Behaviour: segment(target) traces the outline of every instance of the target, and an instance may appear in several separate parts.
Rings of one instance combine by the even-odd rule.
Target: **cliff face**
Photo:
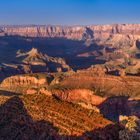
[[[74,89],[72,90],[53,90],[52,93],[54,95],[60,99],[64,101],[66,101],[76,103],[85,103],[94,105],[98,105],[104,101],[106,99],[95,95],[94,96],[94,92],[90,90],[86,89]]]
[[[28,37],[36,37],[55,38],[61,38],[73,40],[81,40],[85,41],[85,43],[88,47],[92,42],[98,43],[102,45],[109,45],[117,47],[126,47],[126,46],[135,48],[136,46],[136,41],[140,39],[140,24],[115,24],[113,25],[103,25],[83,26],[63,26],[65,27],[59,26],[7,26],[1,27],[0,32],[0,36],[9,35],[16,35]]]
[[[140,24],[117,24],[113,25],[102,25],[84,26],[71,26],[67,27],[57,26],[8,26],[2,27],[1,31],[0,32],[3,33],[10,35],[31,36],[29,37],[63,37],[69,39],[76,39],[91,38],[95,37],[95,38],[99,36],[104,37],[108,37],[111,35],[118,34],[129,35],[127,34],[134,35],[140,35]]]
[[[40,79],[34,78],[36,77],[26,76],[12,76],[8,78],[7,78],[4,80],[3,81],[0,85],[0,87],[5,88],[7,87],[8,88],[15,86],[22,86],[37,85],[42,85],[46,83],[47,82],[45,78]]]
[[[82,34],[85,32],[85,28],[83,27],[68,27],[52,26],[28,26],[26,27],[4,27],[2,28],[3,32],[4,32],[8,35],[18,35],[22,36],[37,37],[60,37],[64,38],[62,37],[69,39],[80,39],[82,38]]]

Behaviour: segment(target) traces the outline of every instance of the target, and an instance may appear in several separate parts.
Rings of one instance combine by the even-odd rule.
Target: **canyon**
[[[71,26],[31,25],[19,25],[7,26],[9,25],[0,26],[0,110],[0,115],[5,117],[0,120],[0,124],[3,128],[0,128],[0,133],[4,138],[14,138],[12,128],[18,133],[18,138],[24,137],[19,131],[24,130],[24,126],[28,129],[25,130],[31,130],[30,132],[24,131],[24,136],[29,138],[42,139],[46,137],[60,139],[67,139],[71,140],[78,139],[83,139],[118,140],[120,130],[125,130],[125,126],[120,123],[120,118],[126,119],[125,121],[132,117],[137,118],[136,121],[140,118],[140,61],[140,24],[114,24],[110,25]],[[15,110],[20,117],[14,115]],[[6,124],[4,119],[6,119],[10,123]],[[4,129],[7,133],[1,133]],[[11,114],[12,120],[8,119]],[[18,131],[17,127],[21,128]],[[34,132],[37,132],[35,137]]]
[[[33,68],[33,72],[44,72],[48,69],[51,69],[48,71],[66,71],[70,69],[76,70],[90,67],[97,64],[102,65],[106,67],[111,70],[119,68],[124,68],[128,73],[133,74],[138,74],[139,68],[139,59],[140,49],[139,51],[140,43],[139,44],[140,36],[140,24],[115,24],[113,25],[102,25],[80,26],[39,26],[35,25],[15,26],[1,26],[0,37],[0,50],[1,48],[0,57],[1,67],[1,69],[5,69],[6,66],[7,68],[5,71],[8,69],[15,71],[13,73],[21,73],[25,73],[25,66],[31,72]],[[52,69],[45,66],[47,61],[54,61],[51,63],[58,63],[57,67]],[[28,56],[30,51],[32,54],[34,50],[38,55],[34,54],[34,56]],[[19,66],[20,68],[19,72],[16,71],[12,68]],[[33,61],[34,62],[28,62],[30,57]],[[39,68],[34,68],[34,65],[39,66]],[[20,61],[24,56],[25,60]],[[20,55],[21,52],[24,52],[25,54]],[[37,70],[39,69],[44,69],[41,71]],[[48,64],[52,67],[53,64]],[[49,56],[51,58],[44,58]],[[33,67],[30,70],[29,67]]]
[[[140,99],[139,89],[140,83],[140,78],[132,76],[122,76],[124,77],[116,76],[112,76],[108,75],[100,76],[95,75],[92,71],[85,72],[72,72],[58,73],[51,73],[33,74],[13,76],[5,79],[0,85],[1,90],[9,91],[17,94],[21,93],[25,95],[39,94],[57,98],[57,99],[62,101],[80,105],[81,106],[90,110],[91,109],[95,111],[100,112],[104,115],[104,117],[114,122],[119,121],[119,115],[134,115],[140,117],[139,99]]]
[[[112,25],[100,25],[82,26],[44,26],[31,25],[19,26],[2,26],[1,29],[1,36],[4,35],[15,35],[33,37],[55,37],[79,40],[86,39],[98,39],[99,36],[103,38],[108,38],[112,35],[115,35],[120,34],[120,36],[127,35],[139,36],[140,34],[140,25],[138,24],[116,24]]]
[[[3,36],[7,35],[10,36],[18,36],[38,38],[61,38],[69,40],[73,40],[84,41],[85,43],[85,45],[89,46],[93,43],[98,43],[102,45],[110,45],[114,47],[118,47],[120,46],[119,44],[121,43],[121,47],[129,47],[133,48],[137,47],[137,43],[139,42],[140,36],[140,25],[138,24],[116,24],[112,25],[101,25],[81,26],[35,26],[37,25],[31,26],[33,25],[27,26],[7,26],[1,27],[1,31],[0,35]]]

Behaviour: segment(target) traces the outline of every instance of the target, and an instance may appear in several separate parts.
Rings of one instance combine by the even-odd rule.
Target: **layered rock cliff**
[[[16,58],[20,60],[23,63],[30,66],[30,67],[41,66],[42,70],[45,69],[45,71],[66,71],[70,70],[70,67],[68,66],[63,58],[53,57],[46,55],[48,54],[43,54],[40,52],[38,52],[38,49],[34,48],[32,48],[29,52],[23,53],[19,51],[18,50]],[[34,68],[31,68],[31,72],[33,69]]]
[[[86,89],[74,89],[72,90],[54,90],[52,91],[52,95],[54,95],[60,99],[66,101],[76,103],[85,103],[94,105],[98,105],[104,101],[106,99],[95,95],[93,91]]]
[[[61,38],[73,40],[80,40],[85,41],[85,45],[88,46],[89,46],[93,43],[97,43],[103,45],[107,45],[119,48],[120,47],[136,48],[136,43],[139,39],[140,41],[140,24],[116,24],[112,25],[101,25],[81,26],[28,26],[5,26],[1,27],[0,32],[0,36],[9,35],[13,36],[15,35],[27,37],[34,37],[53,38]]]
[[[138,88],[140,84],[139,78],[133,77],[113,77],[109,76],[99,77],[94,76],[92,77],[85,77],[81,75],[77,77],[70,77],[64,78],[64,82],[61,78],[61,83],[64,85],[65,82],[65,87],[53,86],[53,79],[49,84],[48,82],[50,81],[49,77],[39,78],[32,76],[18,75],[20,76],[14,76],[7,78],[1,83],[0,88],[6,90],[10,89],[10,91],[20,88],[23,88],[23,90],[25,91],[20,93],[28,94],[35,94],[37,93],[55,97],[57,99],[64,101],[71,102],[75,104],[79,104],[85,108],[92,109],[98,112],[101,112],[104,116],[105,117],[113,121],[118,121],[120,115],[135,115],[139,117],[140,117],[139,101],[140,101],[138,97],[137,99],[131,98],[129,98],[128,94],[130,89],[134,90],[131,94],[132,97],[135,96],[136,98],[140,94],[136,95],[136,93],[140,93]],[[91,86],[98,88],[96,89],[93,91],[89,86],[89,89],[84,87],[78,88],[76,87],[77,83],[83,84],[85,87],[87,83]],[[80,83],[78,77],[83,80],[84,80],[82,83]],[[107,90],[103,95],[102,93],[107,86]],[[73,87],[69,88],[71,84],[72,81]],[[109,92],[113,92],[110,96]],[[27,87],[26,90],[22,87]],[[21,92],[17,91],[17,94]],[[97,90],[100,88],[100,91]],[[71,81],[70,82],[69,79],[70,78]],[[67,83],[66,85],[66,81],[67,79]],[[127,83],[127,87],[125,86]],[[102,95],[103,97],[99,96]],[[114,87],[115,89],[112,88]],[[122,95],[124,96],[119,96]]]
[[[34,77],[25,75],[26,76],[22,76],[18,75],[20,76],[12,76],[8,78],[5,79],[5,81],[4,79],[0,85],[1,88],[7,88],[20,86],[23,87],[21,86],[25,87],[23,86],[37,85],[37,86],[42,85],[47,83],[47,80],[45,78],[39,79],[38,79]]]
[[[9,35],[17,35],[35,37],[64,37],[74,39],[80,39],[83,37],[93,37],[99,35],[105,36],[106,35],[121,34],[125,34],[125,35],[129,34],[134,35],[140,35],[140,24],[115,24],[113,25],[101,25],[83,26],[62,26],[6,26],[1,28],[1,33],[3,33],[3,32]]]
[[[85,39],[96,39],[100,37],[105,39],[111,37],[109,36],[118,34],[125,35],[131,35],[136,36],[140,35],[140,24],[115,24],[113,25],[100,25],[82,26],[60,26],[6,26],[2,27],[0,33],[4,33],[7,35],[15,35],[33,37],[60,37],[70,39],[74,39],[78,40]]]

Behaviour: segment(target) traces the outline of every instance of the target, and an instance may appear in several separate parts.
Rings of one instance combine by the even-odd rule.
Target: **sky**
[[[7,25],[19,25],[30,24],[49,25],[47,24],[56,25],[84,25],[103,24],[107,24],[128,23],[140,23],[140,0],[0,0],[0,25],[6,24]]]

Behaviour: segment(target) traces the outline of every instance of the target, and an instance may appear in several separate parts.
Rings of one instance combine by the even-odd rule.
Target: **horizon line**
[[[78,26],[82,26],[80,27],[85,26],[83,27],[90,26],[100,26],[113,25],[139,25],[140,23],[114,23],[100,24],[90,24],[84,25],[80,24],[82,25],[78,24],[65,25],[61,24],[32,24],[28,23],[30,24],[0,24],[0,26],[54,26],[67,27]]]

